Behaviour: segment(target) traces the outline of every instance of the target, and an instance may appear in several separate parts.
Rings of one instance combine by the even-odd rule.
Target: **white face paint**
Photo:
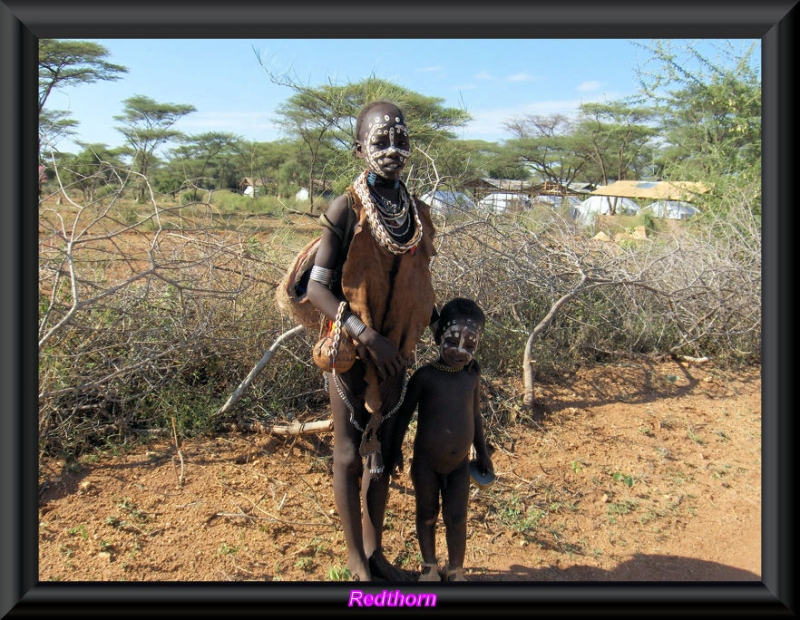
[[[385,178],[396,178],[405,166],[411,154],[408,132],[400,117],[386,114],[373,117],[369,123],[367,135],[364,143],[367,165],[371,171]]]
[[[472,360],[477,350],[480,338],[481,330],[476,322],[470,319],[457,319],[447,324],[442,335],[440,350],[441,357],[448,365],[457,367],[466,365]]]

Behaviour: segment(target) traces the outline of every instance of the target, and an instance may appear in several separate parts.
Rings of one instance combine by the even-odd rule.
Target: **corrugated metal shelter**
[[[588,194],[594,186],[588,183],[571,183],[567,185],[550,181],[546,181],[538,184],[527,180],[499,179],[484,177],[470,182],[463,185],[462,189],[470,191],[477,201],[490,194],[499,192],[523,194],[533,199],[537,196],[548,195],[566,196]]]
[[[690,202],[699,195],[709,192],[709,187],[699,182],[677,181],[616,181],[610,185],[600,187],[592,191],[591,194],[601,196],[612,196],[638,199],[661,200],[678,200]]]

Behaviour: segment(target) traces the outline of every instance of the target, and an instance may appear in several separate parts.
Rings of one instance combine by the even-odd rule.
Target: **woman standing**
[[[402,111],[389,101],[378,101],[365,105],[357,119],[354,152],[367,166],[345,193],[333,201],[321,220],[325,227],[307,289],[308,300],[333,322],[338,318],[348,335],[356,342],[357,361],[346,373],[330,372],[328,384],[334,427],[333,479],[335,500],[344,531],[348,555],[347,566],[354,580],[371,580],[375,575],[390,580],[403,580],[404,573],[390,564],[382,554],[382,532],[389,487],[389,472],[384,470],[384,462],[393,462],[394,414],[402,403],[413,353],[426,327],[437,317],[429,264],[435,253],[433,243],[434,229],[427,206],[411,195],[401,177],[410,156],[409,134]],[[347,217],[350,208],[356,217]],[[344,249],[342,239],[350,241]]]

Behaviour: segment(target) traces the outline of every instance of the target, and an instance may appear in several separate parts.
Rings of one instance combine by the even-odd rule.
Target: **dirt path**
[[[553,385],[539,385],[538,399],[544,415],[542,420],[522,419],[501,429],[493,414],[504,387],[494,386],[484,394],[488,433],[499,482],[487,491],[473,490],[465,573],[470,581],[761,581],[761,382],[758,368],[729,375],[710,366],[669,363],[628,362],[584,370]],[[331,435],[280,438],[276,436],[233,434],[182,443],[179,456],[174,443],[163,439],[84,457],[76,465],[47,459],[40,463],[39,574],[41,581],[234,581],[328,581],[340,579],[345,556],[344,543],[331,492]],[[395,480],[387,514],[385,544],[387,557],[414,577],[419,561],[414,530],[413,497],[409,476],[405,473]],[[439,562],[445,563],[443,531],[440,523]]]

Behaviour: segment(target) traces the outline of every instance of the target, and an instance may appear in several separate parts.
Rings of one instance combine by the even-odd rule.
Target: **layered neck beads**
[[[354,188],[366,212],[370,226],[371,233],[380,244],[394,254],[401,254],[416,246],[422,237],[422,224],[418,216],[415,202],[402,181],[389,181],[368,171],[364,171],[355,181]],[[383,196],[377,191],[376,187],[395,187],[399,190],[397,203]]]

